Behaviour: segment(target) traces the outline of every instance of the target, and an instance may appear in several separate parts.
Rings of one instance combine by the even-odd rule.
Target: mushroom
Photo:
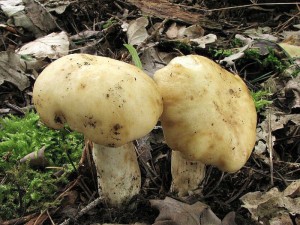
[[[217,64],[209,59],[198,55],[189,55],[174,58],[167,66],[157,71],[154,75],[154,79],[163,98],[164,109],[161,118],[162,127],[167,144],[173,149],[171,167],[173,182],[173,190],[178,192],[182,196],[186,195],[188,190],[196,189],[203,176],[204,164],[213,165],[226,172],[233,172],[237,171],[245,164],[249,157],[255,144],[257,115],[253,100],[246,85],[240,77],[229,72],[222,68]],[[187,172],[186,164],[198,171],[196,176],[194,172]],[[180,152],[180,154],[175,153],[174,151]]]
[[[132,141],[146,135],[156,124],[162,112],[162,99],[154,81],[137,67],[126,63],[105,57],[82,54],[72,54],[63,57],[53,62],[44,69],[35,82],[33,93],[33,102],[42,121],[48,126],[55,129],[62,129],[67,123],[72,130],[83,133],[85,137],[94,143],[93,156],[97,172],[99,192],[107,201],[109,205],[118,207],[140,191],[141,181],[141,176],[134,145]]]

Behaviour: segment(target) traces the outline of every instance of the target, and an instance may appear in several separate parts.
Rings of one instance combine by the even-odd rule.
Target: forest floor
[[[211,166],[207,166],[206,175],[197,192],[185,198],[180,198],[169,191],[171,185],[170,150],[164,142],[161,127],[157,126],[148,137],[146,147],[149,155],[139,159],[142,176],[142,188],[141,193],[120,209],[110,207],[98,196],[95,173],[90,158],[91,145],[87,142],[77,171],[68,177],[69,182],[55,194],[60,200],[60,204],[40,211],[23,212],[18,214],[18,218],[0,218],[0,224],[82,224],[126,224],[185,225],[232,224],[300,225],[300,83],[299,79],[300,35],[300,6],[294,1],[243,1],[239,0],[229,1],[160,0],[150,1],[126,0],[57,1],[53,0],[24,0],[18,3],[2,0],[0,4],[0,28],[1,34],[0,51],[0,113],[3,118],[10,114],[22,117],[26,110],[33,109],[32,92],[34,82],[38,75],[49,63],[62,56],[73,53],[85,53],[109,57],[133,64],[134,53],[130,54],[124,44],[129,44],[136,49],[144,71],[151,76],[157,70],[165,66],[173,58],[181,55],[196,54],[208,57],[221,65],[226,69],[240,75],[247,85],[254,97],[258,113],[256,146],[246,165],[235,174],[224,173]],[[4,185],[6,175],[0,174],[0,185]],[[0,201],[4,202],[0,187]],[[199,201],[205,205],[198,206]]]

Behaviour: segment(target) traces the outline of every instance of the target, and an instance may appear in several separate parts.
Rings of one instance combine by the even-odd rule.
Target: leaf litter
[[[90,193],[79,180],[92,175],[87,172],[80,174],[80,179],[73,180],[64,192],[65,204],[60,207],[61,214],[55,209],[32,216],[29,220],[20,216],[19,221],[29,224],[44,223],[54,220],[61,222],[88,224],[103,224],[107,222],[117,224],[134,224],[140,221],[149,224],[239,224],[254,223],[278,225],[285,224],[299,224],[299,153],[300,140],[299,121],[299,38],[299,20],[296,6],[281,4],[287,12],[284,16],[281,8],[275,5],[263,6],[250,5],[243,8],[228,3],[224,10],[213,11],[224,6],[220,3],[183,1],[185,2],[159,0],[155,1],[104,1],[100,4],[95,1],[90,3],[63,1],[3,1],[0,4],[2,12],[0,29],[3,33],[1,48],[0,77],[0,107],[2,115],[9,113],[19,114],[18,108],[31,106],[31,92],[35,77],[51,60],[73,52],[89,52],[131,62],[130,57],[122,45],[126,43],[135,46],[138,51],[144,69],[150,76],[176,56],[186,54],[200,54],[210,57],[241,75],[249,85],[250,90],[270,90],[272,103],[260,113],[257,132],[257,144],[251,158],[242,170],[234,174],[223,174],[213,167],[208,167],[206,178],[200,186],[203,192],[180,200],[168,190],[171,184],[170,169],[170,151],[164,142],[162,131],[159,126],[144,139],[137,141],[137,147],[143,179],[142,193],[122,210],[107,209],[102,200],[76,218],[76,213],[83,209],[83,205],[89,206],[96,198],[96,192]],[[262,60],[269,56],[274,51],[273,55],[290,64],[280,72],[269,65],[262,65]],[[248,51],[258,51],[258,58],[246,59]],[[264,25],[264,18],[272,18],[277,24]],[[86,164],[93,168],[86,151],[83,156]],[[259,72],[249,69],[257,65],[263,69]],[[75,216],[76,220],[70,221],[70,214]],[[230,54],[225,56],[225,50],[230,50]],[[253,19],[254,14],[263,16]],[[267,69],[271,73],[263,76]],[[3,224],[13,224],[14,220]],[[266,10],[269,6],[274,10]]]

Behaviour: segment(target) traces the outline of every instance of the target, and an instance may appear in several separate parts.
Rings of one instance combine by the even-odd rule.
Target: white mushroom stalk
[[[182,153],[178,151],[172,151],[171,162],[171,171],[172,177],[171,192],[177,193],[178,197],[182,197],[197,193],[199,190],[199,186],[205,177],[206,165],[198,161],[185,159],[182,155]]]
[[[132,141],[142,137],[151,131],[156,124],[162,112],[162,99],[153,80],[138,68],[129,64],[109,58],[84,54],[73,54],[60,58],[52,63],[40,74],[35,83],[33,93],[33,101],[41,120],[48,126],[55,129],[63,128],[66,123],[74,130],[84,134],[86,138],[94,142],[93,154],[98,176],[99,193],[105,197],[109,205],[118,207],[140,191],[141,181],[140,171]]]
[[[193,161],[198,161],[204,164],[213,165],[226,172],[234,172],[238,170],[245,164],[249,157],[255,144],[256,136],[256,123],[257,117],[254,103],[246,85],[240,77],[227,71],[214,62],[205,57],[194,55],[190,55],[175,58],[165,67],[157,71],[154,75],[154,79],[163,98],[164,110],[160,119],[162,123],[165,138],[168,145],[174,150],[180,152],[185,159]],[[176,180],[186,181],[194,177],[176,177],[179,176],[187,176],[188,172],[172,174],[175,183]],[[180,168],[182,164],[172,162],[172,171],[180,171]],[[186,187],[180,187],[180,182],[176,186],[178,193],[185,192]],[[189,162],[182,160],[183,165]],[[192,168],[191,173],[198,169]],[[197,180],[192,182],[197,184]]]

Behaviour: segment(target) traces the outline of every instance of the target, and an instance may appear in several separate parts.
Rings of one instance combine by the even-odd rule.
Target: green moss
[[[269,97],[271,93],[267,91],[263,90],[262,90],[255,92],[251,92],[252,97],[254,101],[257,112],[259,112],[266,108],[268,105],[272,104],[272,101],[268,100]]]
[[[15,218],[33,211],[39,211],[47,206],[54,204],[55,194],[59,189],[61,185],[67,183],[67,177],[71,170],[69,157],[76,165],[79,161],[83,147],[83,136],[77,133],[71,132],[67,129],[59,130],[53,130],[48,128],[40,122],[37,114],[31,112],[22,117],[10,116],[0,120],[0,176],[2,183],[0,186],[0,218],[4,220]],[[46,158],[51,166],[64,168],[64,173],[60,178],[53,177],[53,170],[37,170],[30,168],[28,163],[19,164],[19,160],[31,152],[36,152],[43,147],[45,147]]]

